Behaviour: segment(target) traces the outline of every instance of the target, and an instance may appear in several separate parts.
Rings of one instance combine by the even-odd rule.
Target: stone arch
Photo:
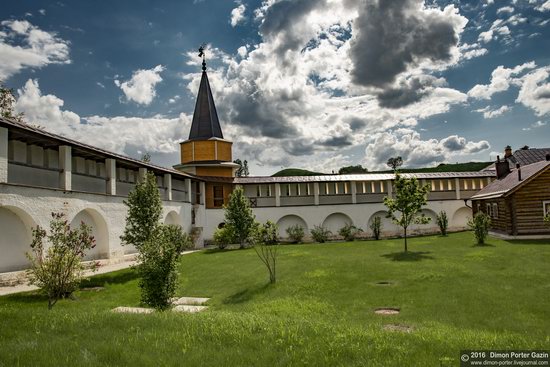
[[[393,223],[391,219],[386,217],[388,213],[388,211],[380,210],[371,215],[367,222],[367,226],[366,231],[372,235],[372,229],[371,231],[370,226],[376,216],[381,217],[381,233],[389,234],[393,234],[399,231],[399,227]]]
[[[181,227],[181,218],[179,214],[175,211],[170,211],[166,216],[164,220],[164,224],[175,225],[177,225]]]
[[[31,251],[30,245],[32,238],[31,229],[37,225],[33,218],[22,209],[12,206],[0,206],[0,239],[0,273],[21,270],[27,268],[29,263],[25,253]]]
[[[70,223],[71,228],[78,228],[81,222],[83,222],[91,227],[93,236],[94,236],[96,246],[85,254],[84,260],[88,260],[104,258],[108,258],[109,252],[109,234],[107,224],[102,214],[96,210],[89,207],[78,212],[73,218]]]
[[[472,217],[472,209],[468,207],[464,206],[455,211],[449,224],[451,226],[455,228],[466,228],[468,219]]]
[[[307,224],[303,218],[297,215],[292,214],[290,215],[286,215],[280,218],[277,222],[279,233],[279,237],[288,237],[286,230],[288,228],[295,225],[299,225],[303,227],[306,236],[308,232],[308,228]]]
[[[337,213],[333,213],[326,217],[322,224],[322,226],[330,230],[333,234],[337,234],[340,229],[346,225],[353,224],[352,219],[347,215],[338,211]]]

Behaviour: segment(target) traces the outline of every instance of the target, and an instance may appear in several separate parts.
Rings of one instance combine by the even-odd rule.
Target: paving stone
[[[154,312],[154,310],[150,308],[134,307],[116,307],[116,308],[112,310],[112,312],[121,313],[136,313],[140,314],[141,313],[146,314]]]
[[[194,313],[203,311],[207,309],[209,307],[205,306],[182,305],[178,305],[173,308],[173,311],[178,312]]]
[[[394,315],[399,314],[400,310],[397,308],[379,308],[374,310],[375,313],[381,315]]]
[[[179,297],[181,298],[176,298],[171,301],[175,305],[202,305],[206,303],[210,298],[190,297]]]

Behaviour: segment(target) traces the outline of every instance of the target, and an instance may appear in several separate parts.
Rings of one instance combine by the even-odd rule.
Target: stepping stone
[[[399,314],[400,310],[399,308],[379,308],[374,310],[375,313],[381,315],[394,315]]]
[[[180,298],[176,298],[172,300],[172,304],[177,305],[202,305],[206,303],[210,298],[189,297],[182,297]]]
[[[149,308],[135,307],[116,307],[116,308],[112,310],[112,312],[121,313],[129,313],[144,314],[148,314],[154,312],[154,309]]]
[[[201,306],[185,305],[178,305],[173,308],[173,311],[177,312],[194,313],[200,312],[205,310],[209,307],[205,306]]]
[[[395,324],[388,324],[383,326],[383,330],[395,332],[395,331],[409,333],[413,331],[413,328],[409,326],[405,325]]]

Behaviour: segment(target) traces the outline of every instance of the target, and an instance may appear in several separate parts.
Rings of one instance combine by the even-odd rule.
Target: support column
[[[190,204],[192,201],[192,184],[191,179],[185,179],[185,186],[186,194],[185,201],[189,202]]]
[[[139,168],[138,175],[138,182],[142,183],[147,174],[147,168]]]
[[[350,181],[351,192],[352,198],[352,204],[356,204],[357,202],[357,194],[356,181]]]
[[[205,204],[205,191],[206,191],[205,187],[205,183],[206,182],[202,181],[200,183],[200,204],[203,205]]]
[[[59,158],[60,180],[59,186],[61,189],[69,191],[72,190],[72,150],[70,146],[59,146]]]
[[[0,183],[7,183],[8,181],[8,128],[0,128]]]
[[[393,182],[392,180],[388,180],[387,183],[387,189],[388,197],[391,198],[393,197]]]
[[[459,200],[460,200],[461,196],[460,191],[460,182],[459,178],[455,178],[455,185],[456,199]]]
[[[280,185],[279,183],[275,183],[275,205],[276,207],[280,207],[280,193],[281,193],[280,189]]]
[[[111,158],[107,158],[105,161],[105,171],[107,179],[106,184],[106,193],[109,195],[116,195],[116,180],[117,182],[116,173],[116,160]]]
[[[164,177],[163,181],[166,192],[166,200],[171,201],[172,201],[172,185],[171,174],[165,174]]]
[[[314,182],[314,203],[317,207],[319,204],[319,192],[320,194],[319,184],[318,182]]]

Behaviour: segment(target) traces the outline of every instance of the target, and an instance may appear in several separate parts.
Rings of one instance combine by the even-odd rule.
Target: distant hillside
[[[287,168],[289,169],[284,169],[272,175],[272,177],[276,177],[297,176],[309,176],[322,175],[326,175],[323,173],[314,172],[302,169],[294,168]]]
[[[407,173],[418,173],[441,172],[457,172],[480,171],[494,162],[468,162],[466,163],[462,163],[448,164],[442,163],[435,167],[419,168],[404,168],[400,169],[400,172]],[[289,169],[284,169],[272,175],[272,177],[301,176],[327,175],[325,173],[321,173],[295,168],[287,168]],[[382,171],[373,171],[369,173],[392,173],[391,169]]]

